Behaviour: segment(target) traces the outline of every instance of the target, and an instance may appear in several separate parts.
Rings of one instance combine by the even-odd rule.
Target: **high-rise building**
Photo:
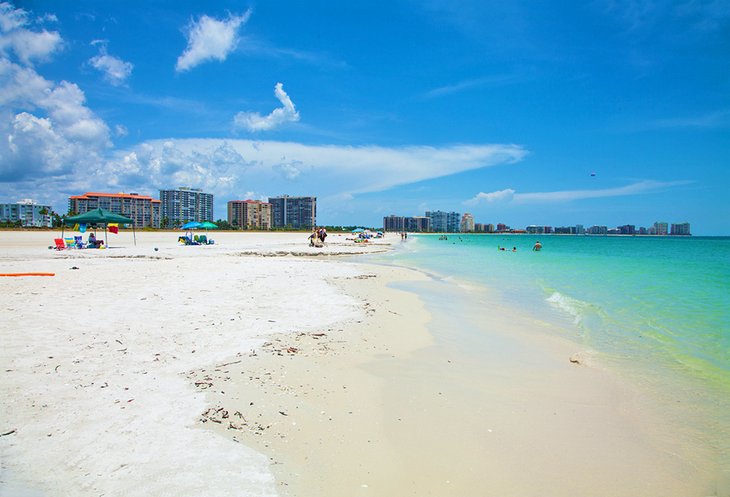
[[[214,198],[213,194],[205,193],[200,189],[196,189],[188,187],[180,187],[176,189],[159,190],[162,208],[161,211],[162,218],[165,222],[165,227],[179,226],[192,221],[198,222],[214,221]]]
[[[469,213],[464,213],[461,219],[460,224],[460,231],[466,233],[475,231],[475,225],[473,216]]]
[[[134,193],[110,193],[88,192],[84,194],[69,197],[69,213],[81,214],[99,208],[103,209],[132,218],[136,227],[160,227],[160,201],[149,196],[145,196]]]
[[[271,229],[272,207],[270,203],[252,200],[234,200],[227,203],[228,222],[236,228],[266,230]]]
[[[406,218],[402,216],[391,215],[383,217],[383,227],[384,231],[389,232],[401,232],[406,230],[405,225],[405,220]]]
[[[413,217],[404,217],[404,227],[405,231],[414,232],[427,232],[431,231],[431,222],[430,218],[423,216],[417,216]]]
[[[589,228],[588,227],[587,233],[593,235],[607,235],[608,233],[608,228],[605,226],[601,226],[595,225]]]
[[[431,231],[438,232],[459,232],[460,228],[461,217],[460,213],[456,212],[428,211],[424,215],[430,219]]]
[[[19,223],[24,227],[52,227],[51,215],[52,209],[50,205],[42,205],[37,203],[30,199],[25,199],[15,203],[0,203],[0,221],[14,223]]]
[[[278,228],[305,229],[310,229],[316,226],[316,197],[291,197],[287,195],[276,197],[269,197],[268,201],[272,206],[272,228]]]
[[[683,223],[671,224],[671,228],[670,235],[676,235],[687,236],[691,235],[690,228],[690,223],[685,222]]]
[[[653,234],[661,236],[665,236],[668,235],[668,223],[666,222],[655,222],[653,226],[654,228],[654,232]]]

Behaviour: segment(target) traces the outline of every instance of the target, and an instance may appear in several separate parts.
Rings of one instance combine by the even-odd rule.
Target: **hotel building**
[[[84,194],[69,197],[69,213],[81,214],[99,208],[103,209],[132,218],[136,227],[160,227],[160,201],[149,196],[143,196],[136,193],[108,193],[88,192]]]
[[[271,224],[272,228],[310,229],[316,226],[316,197],[291,197],[287,195],[276,197],[269,197],[268,200],[272,207]]]
[[[30,199],[25,199],[15,203],[0,203],[0,221],[14,223],[19,223],[24,227],[52,227],[52,223],[51,214],[52,210],[51,206],[38,204]]]
[[[160,190],[161,212],[162,219],[167,223],[165,227],[180,226],[191,221],[199,222],[214,221],[214,198],[213,194],[205,193],[201,190],[187,187],[179,187],[178,189]]]
[[[227,203],[228,222],[236,228],[245,229],[252,229],[267,230],[271,229],[272,208],[272,204],[264,202],[252,200],[234,200]]]

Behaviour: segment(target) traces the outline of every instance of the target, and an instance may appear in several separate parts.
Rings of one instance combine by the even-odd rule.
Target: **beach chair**
[[[54,238],[55,248],[57,250],[65,250],[66,248],[66,246],[64,240],[61,238],[56,238],[55,240]]]
[[[74,244],[76,248],[84,248],[84,243],[82,239],[82,236],[74,236]]]
[[[75,239],[72,237],[65,237],[64,239],[65,245],[67,249],[70,249],[75,247]]]

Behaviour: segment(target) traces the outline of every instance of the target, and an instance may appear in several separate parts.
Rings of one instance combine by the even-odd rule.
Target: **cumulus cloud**
[[[189,70],[204,62],[211,60],[224,61],[230,52],[235,49],[239,40],[238,31],[240,27],[248,21],[251,13],[250,9],[245,13],[239,16],[230,15],[228,19],[220,20],[204,15],[196,21],[192,21],[186,30],[187,46],[183,53],[177,58],[176,70],[180,72]]]
[[[512,189],[507,189],[488,193],[480,192],[474,197],[464,202],[468,205],[477,205],[484,202],[512,201],[519,203],[567,202],[578,200],[636,195],[659,192],[668,188],[689,184],[689,181],[677,181],[665,182],[646,180],[619,187],[602,189],[576,190],[570,190],[547,192],[518,193]]]
[[[22,9],[15,9],[10,3],[0,3],[0,56],[9,58],[13,53],[21,63],[28,65],[35,61],[44,61],[62,46],[62,38],[57,31],[32,31],[26,28],[30,24],[28,13]]]
[[[115,86],[120,86],[124,85],[131,74],[134,66],[131,62],[126,62],[119,58],[108,54],[105,42],[92,42],[99,45],[99,54],[88,60],[91,66],[100,71],[108,82]]]
[[[277,99],[281,102],[282,106],[273,110],[270,114],[263,116],[255,112],[239,112],[234,118],[234,126],[238,128],[244,128],[252,132],[261,131],[268,131],[288,122],[295,122],[299,121],[300,116],[289,96],[283,89],[283,83],[276,83],[274,93]]]
[[[47,80],[36,72],[30,61],[50,55],[62,43],[57,34],[50,35],[46,31],[34,32],[29,29],[28,13],[4,3],[0,5],[0,104],[0,136],[5,137],[0,142],[0,177],[2,181],[12,183],[35,179],[47,181],[51,178],[63,177],[74,168],[94,168],[103,162],[102,157],[110,143],[108,126],[86,106],[84,94],[77,85],[64,81],[57,83]]]

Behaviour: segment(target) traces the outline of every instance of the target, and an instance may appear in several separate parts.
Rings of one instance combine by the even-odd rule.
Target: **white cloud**
[[[482,202],[492,203],[495,202],[505,202],[510,201],[514,198],[515,190],[511,189],[505,189],[497,191],[488,193],[480,192],[474,197],[464,202],[464,204],[469,205],[477,205]]]
[[[1,3],[0,8],[0,55],[7,58],[12,52],[24,64],[30,64],[34,61],[43,61],[62,46],[62,39],[58,32],[40,31],[31,31],[25,28],[29,23],[27,12],[21,9],[15,9],[9,3]]]
[[[128,136],[129,133],[127,128],[123,125],[117,124],[114,128],[114,134],[118,137],[123,137]]]
[[[85,95],[77,85],[65,81],[55,83],[40,76],[31,65],[31,60],[48,55],[60,45],[60,37],[44,32],[37,33],[26,29],[28,14],[0,3],[0,25],[3,31],[0,35],[0,136],[5,137],[0,142],[0,176],[5,183],[23,182],[27,179],[47,182],[51,178],[61,178],[75,168],[82,170],[96,167],[103,162],[102,155],[110,144],[108,126],[85,105]],[[14,53],[19,63],[9,59]]]
[[[123,155],[134,151],[143,173],[138,180],[152,189],[163,185],[150,183],[150,178],[168,184],[194,184],[220,195],[248,190],[265,191],[275,194],[286,192],[318,195],[353,194],[386,190],[395,186],[449,175],[468,170],[517,162],[525,156],[526,150],[514,145],[459,145],[443,147],[414,146],[404,147],[309,145],[291,142],[239,140],[190,139],[180,140],[150,141],[123,154],[109,165],[107,175],[127,174],[128,170],[120,162]],[[140,184],[130,183],[130,188],[140,189]]]
[[[105,43],[100,43],[100,51],[98,55],[89,59],[89,63],[98,70],[103,73],[105,79],[111,84],[115,86],[119,86],[124,85],[131,74],[134,66],[131,62],[126,62],[119,58],[108,54]],[[99,44],[99,42],[92,42],[92,44]]]
[[[571,190],[548,192],[518,193],[512,189],[508,189],[487,193],[481,192],[463,203],[470,205],[476,205],[482,202],[510,201],[522,203],[568,202],[578,200],[636,195],[654,193],[674,186],[687,185],[689,181],[677,181],[665,182],[646,180],[619,187],[602,189],[584,190]]]
[[[230,52],[236,48],[239,39],[238,34],[239,27],[246,23],[250,16],[250,9],[241,16],[230,16],[225,20],[218,20],[205,15],[196,21],[192,21],[188,27],[186,33],[188,44],[183,54],[179,56],[176,66],[178,72],[189,70],[202,63],[211,60],[224,61]]]
[[[273,110],[270,114],[262,117],[259,113],[251,112],[239,112],[234,118],[234,126],[238,128],[244,128],[252,132],[261,131],[268,131],[288,122],[295,122],[299,121],[300,116],[289,96],[283,89],[283,83],[276,83],[274,92],[277,99],[281,102],[282,106]]]

